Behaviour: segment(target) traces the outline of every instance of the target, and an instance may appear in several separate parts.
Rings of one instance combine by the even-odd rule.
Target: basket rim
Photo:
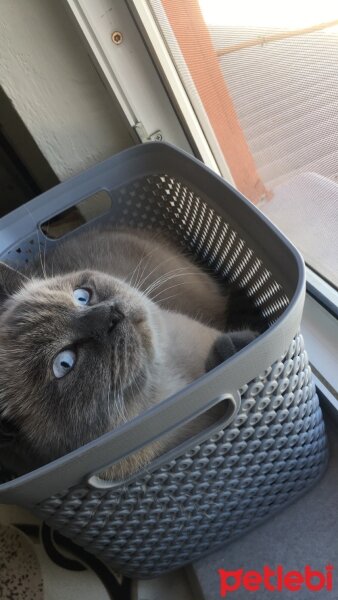
[[[24,224],[30,229],[49,218],[78,202],[82,192],[86,188],[85,198],[100,189],[107,189],[102,183],[107,174],[122,168],[150,174],[152,164],[159,166],[173,161],[180,171],[183,180],[193,176],[194,184],[200,190],[202,199],[207,198],[208,188],[213,187],[213,192],[222,196],[218,201],[208,198],[208,204],[229,223],[227,211],[230,200],[221,194],[235,195],[238,200],[236,208],[244,218],[236,229],[245,236],[248,227],[260,229],[256,232],[258,255],[264,254],[269,266],[272,261],[262,247],[263,234],[269,235],[276,252],[284,251],[285,255],[278,257],[282,275],[287,283],[291,302],[273,325],[253,342],[211,372],[204,375],[179,392],[126,423],[64,456],[33,471],[0,485],[0,501],[4,503],[18,503],[30,507],[58,492],[77,484],[107,467],[106,455],[110,457],[109,465],[117,461],[179,425],[186,416],[196,416],[196,410],[205,406],[206,396],[215,398],[225,393],[236,394],[238,389],[264,371],[287,350],[299,328],[305,295],[305,269],[301,255],[281,232],[252,204],[230,185],[195,158],[169,144],[160,142],[150,142],[142,145],[127,149],[48,191],[0,219],[0,257],[14,244],[8,244],[10,236],[4,234],[10,230],[13,236],[18,235]],[[61,196],[62,204],[54,215],[48,210],[50,204],[58,203]],[[69,195],[74,189],[78,197],[70,200]],[[166,455],[162,455],[162,462],[166,463]],[[148,431],[154,432],[150,440]]]

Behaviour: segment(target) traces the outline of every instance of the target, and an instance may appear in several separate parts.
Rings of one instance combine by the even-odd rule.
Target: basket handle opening
[[[233,421],[238,413],[240,405],[240,394],[237,392],[233,394],[223,394],[210,403],[207,408],[199,413],[198,416],[184,420],[174,431],[177,442],[171,442],[168,433],[159,435],[149,443],[145,443],[136,451],[132,452],[122,459],[111,462],[98,473],[91,474],[86,479],[88,485],[93,488],[98,489],[110,489],[124,485],[151,472],[159,466],[168,463],[172,460],[192,450],[203,442],[210,439],[214,435],[229,426]],[[145,466],[134,472],[126,478],[119,478],[113,479],[109,472],[109,468],[122,466],[126,459],[133,459],[141,450],[147,452],[155,442],[163,441],[171,449],[166,449],[158,456]]]
[[[112,205],[112,199],[106,190],[100,190],[54,216],[40,224],[41,231],[48,239],[57,240],[81,227],[86,224],[110,212]]]

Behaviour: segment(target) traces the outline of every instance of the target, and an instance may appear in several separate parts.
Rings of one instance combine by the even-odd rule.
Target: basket
[[[29,261],[41,246],[48,248],[59,242],[44,235],[40,224],[101,190],[105,190],[112,201],[109,211],[82,227],[90,227],[102,220],[119,225],[164,229],[218,275],[244,290],[269,326],[255,341],[215,369],[181,391],[112,432],[37,470],[0,485],[0,502],[23,505],[53,527],[118,571],[130,577],[144,578],[156,576],[196,560],[242,534],[299,497],[319,479],[327,463],[327,443],[321,411],[299,328],[305,292],[304,264],[296,249],[254,206],[197,160],[167,144],[148,143],[123,152],[49,191],[0,220],[0,258],[14,265]],[[230,408],[221,423],[185,442],[125,481],[108,482],[100,479],[97,474],[110,465],[203,412],[225,397]]]

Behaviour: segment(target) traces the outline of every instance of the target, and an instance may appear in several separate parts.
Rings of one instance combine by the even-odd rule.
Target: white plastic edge
[[[315,375],[322,384],[322,391],[325,395],[325,388],[328,392],[326,395],[329,402],[331,398],[332,408],[337,411],[338,407],[338,320],[313,298],[307,294],[305,302],[303,315],[301,324],[301,328],[309,358],[310,363]]]
[[[220,151],[216,154],[211,151],[209,143],[197,117],[188,95],[184,87],[171,57],[148,4],[147,0],[129,0],[137,14],[146,32],[151,45],[154,51],[176,101],[180,108],[182,115],[189,130],[200,153],[203,162],[217,173],[222,175],[229,183],[234,184],[230,171]]]
[[[188,152],[192,152],[189,142],[173,108],[167,93],[151,59],[126,3],[120,0],[63,0],[73,18],[77,23],[80,34],[92,57],[105,87],[120,107],[130,127],[134,129],[137,124],[141,123],[148,138],[160,129],[163,140],[174,144]],[[118,44],[113,42],[113,32],[120,32],[122,41]]]

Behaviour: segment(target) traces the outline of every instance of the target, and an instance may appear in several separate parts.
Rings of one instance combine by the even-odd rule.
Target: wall
[[[93,164],[133,144],[128,128],[94,68],[84,46],[63,2],[51,0],[1,0],[0,45],[0,84],[56,175],[63,180]]]

